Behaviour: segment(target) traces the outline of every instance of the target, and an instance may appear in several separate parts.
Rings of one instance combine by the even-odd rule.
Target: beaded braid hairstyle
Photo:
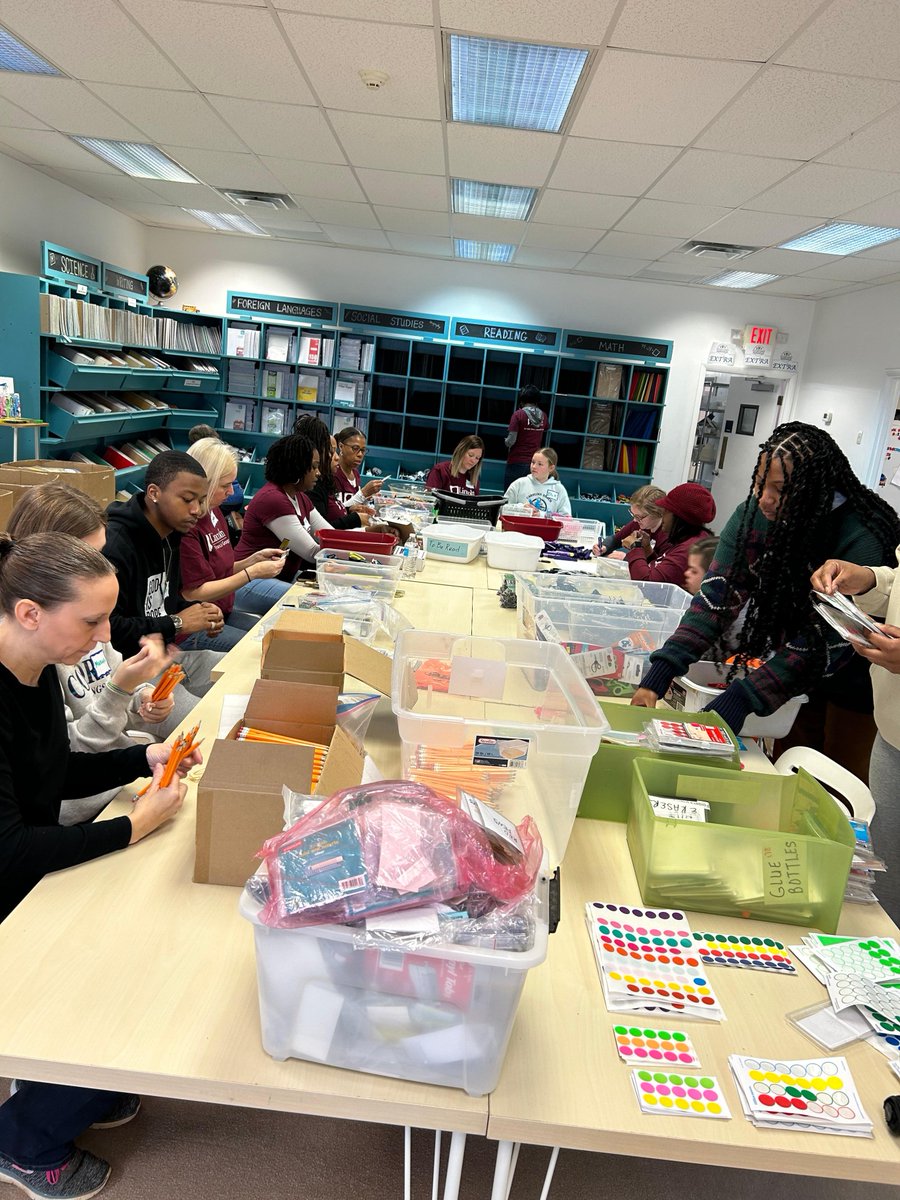
[[[774,518],[769,526],[763,551],[751,568],[753,584],[737,648],[736,661],[777,652],[801,625],[816,630],[817,643],[811,647],[817,666],[824,669],[827,659],[824,635],[813,618],[808,576],[820,563],[810,561],[811,554],[827,555],[827,548],[820,545],[825,520],[833,509],[835,493],[842,495],[858,515],[863,525],[880,540],[886,563],[900,540],[900,518],[885,501],[859,482],[841,449],[826,431],[798,421],[779,425],[760,449],[748,501],[759,496],[774,460],[780,461],[785,479]],[[746,559],[746,547],[757,505],[747,502],[737,535],[732,570],[738,573]],[[725,648],[720,639],[716,650],[726,656],[736,650]]]

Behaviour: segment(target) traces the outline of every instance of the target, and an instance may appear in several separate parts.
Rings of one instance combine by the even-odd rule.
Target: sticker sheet
[[[632,1071],[632,1080],[642,1113],[729,1119],[731,1114],[720,1085],[715,1077],[690,1075],[645,1069]]]
[[[864,1110],[853,1081],[846,1059],[837,1056],[812,1060],[771,1060],[731,1055],[729,1061],[745,1112],[753,1124],[762,1127],[782,1127],[872,1137],[872,1124]]]
[[[706,966],[729,966],[763,970],[773,972],[796,974],[796,969],[784,945],[776,940],[764,937],[723,933],[695,932],[693,936],[702,961]]]
[[[700,1066],[700,1060],[688,1035],[684,1032],[656,1027],[643,1027],[623,1025],[615,1025],[613,1032],[619,1057],[624,1061],[632,1063],[638,1062],[673,1066],[681,1069]]]

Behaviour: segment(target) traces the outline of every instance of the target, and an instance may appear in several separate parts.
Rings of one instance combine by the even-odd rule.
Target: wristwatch
[[[183,620],[181,616],[177,614],[170,614],[170,619],[172,620],[176,633],[181,631],[183,624]]]

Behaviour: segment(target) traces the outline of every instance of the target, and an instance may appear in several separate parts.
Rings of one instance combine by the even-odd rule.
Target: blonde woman
[[[214,602],[226,617],[222,630],[213,639],[203,632],[191,634],[181,646],[185,649],[196,650],[211,649],[226,651],[232,648],[284,594],[290,585],[276,578],[284,566],[285,556],[278,548],[262,549],[236,562],[225,519],[219,506],[230,492],[237,475],[237,457],[233,448],[216,438],[202,438],[190,446],[188,453],[199,462],[210,482],[205,511],[194,527],[182,539],[180,546],[181,588],[183,598],[192,602]]]
[[[664,490],[651,484],[643,486],[635,491],[629,500],[631,520],[606,538],[599,545],[594,547],[594,553],[603,556],[617,552],[615,557],[623,557],[621,552],[624,542],[626,550],[636,541],[640,541],[643,532],[651,536],[658,531],[662,523],[664,510],[659,506],[659,502],[666,494]]]
[[[479,481],[485,447],[482,438],[470,434],[458,443],[453,453],[451,460],[437,463],[430,471],[426,480],[426,488],[460,494],[479,495]]]
[[[510,507],[530,505],[537,515],[548,515],[556,513],[571,517],[571,506],[567,491],[559,479],[557,469],[558,455],[552,448],[544,447],[533,454],[530,466],[530,474],[517,479],[506,489],[504,511]]]

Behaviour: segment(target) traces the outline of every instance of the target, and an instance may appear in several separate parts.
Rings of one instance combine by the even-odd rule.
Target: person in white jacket
[[[566,489],[559,479],[557,471],[558,455],[553,449],[546,447],[535,452],[531,459],[530,474],[516,480],[506,489],[504,511],[512,507],[527,505],[532,507],[539,515],[548,516],[554,512],[571,517],[571,505]]]
[[[881,627],[885,634],[871,634],[868,646],[853,643],[853,649],[872,664],[871,674],[877,732],[871,752],[868,783],[877,807],[872,826],[875,850],[885,859],[888,871],[878,874],[875,891],[882,906],[895,923],[900,921],[900,567],[880,566],[870,567],[830,558],[811,576],[811,587],[830,595],[836,591],[853,597],[860,609],[876,618],[887,617]],[[900,550],[895,551],[900,564]]]

